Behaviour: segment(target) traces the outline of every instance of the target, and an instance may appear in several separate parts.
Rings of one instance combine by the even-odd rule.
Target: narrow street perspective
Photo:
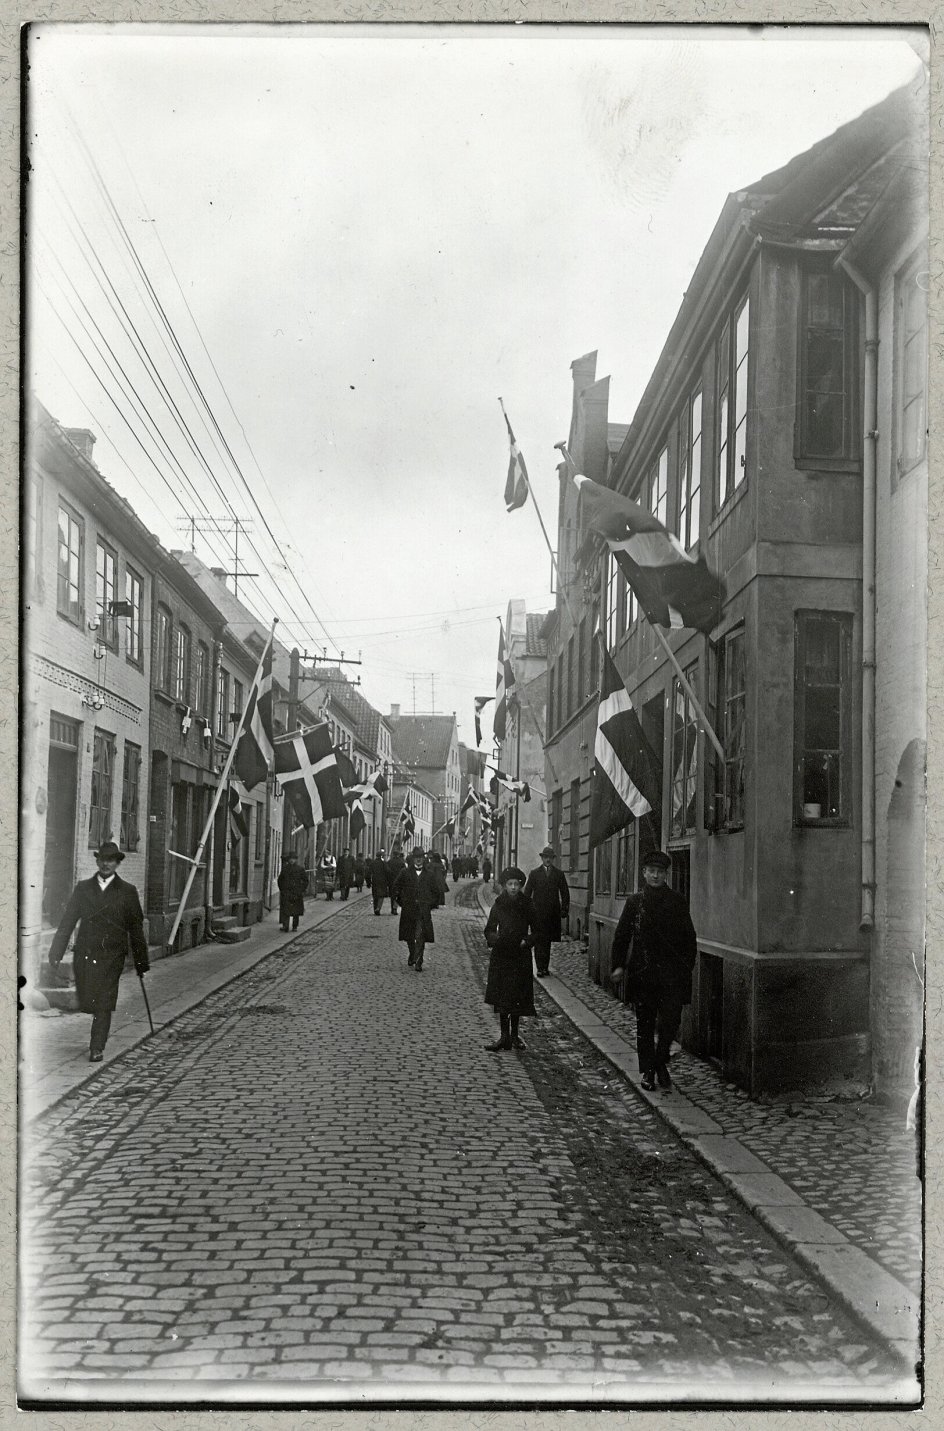
[[[860,1323],[776,1241],[593,1047],[541,988],[523,1051],[490,1053],[495,1021],[483,1001],[486,954],[478,883],[452,888],[420,974],[409,969],[395,919],[364,896],[286,940],[247,971],[95,1071],[34,1119],[24,1193],[28,1316],[21,1333],[31,1395],[119,1401],[225,1399],[230,1384],[264,1383],[260,1399],[346,1402],[509,1395],[523,1401],[686,1402],[882,1400],[913,1374],[896,1351]]]

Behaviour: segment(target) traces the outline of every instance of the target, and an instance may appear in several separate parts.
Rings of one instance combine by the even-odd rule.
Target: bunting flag
[[[272,640],[271,636],[252,688],[232,769],[248,791],[267,777],[274,765],[273,713]]]
[[[309,829],[326,820],[343,816],[346,809],[336,756],[332,746],[327,724],[320,724],[305,732],[298,732],[290,738],[281,740],[275,744],[275,768],[278,782],[303,827]]]
[[[496,797],[499,792],[499,787],[503,787],[520,798],[525,802],[529,802],[531,797],[530,786],[528,782],[510,777],[500,770],[496,771],[490,782],[490,789]]]
[[[509,421],[502,407],[510,444],[510,454],[504,494],[506,509],[509,513],[523,506],[526,502],[529,490],[528,474],[524,460],[517,443]]]
[[[245,808],[245,798],[248,794],[243,783],[239,780],[233,780],[230,784],[228,794],[228,806],[229,824],[232,838],[234,842],[248,836],[250,827],[248,808]]]
[[[497,659],[496,688],[496,710],[493,720],[493,732],[496,743],[503,741],[506,735],[508,708],[516,692],[516,679],[511,661],[506,657],[503,627],[500,623],[500,635]]]
[[[477,748],[481,746],[482,738],[481,721],[480,716],[484,706],[490,702],[495,697],[489,696],[479,696],[474,698],[475,710],[475,724],[476,744]]]
[[[629,695],[610,655],[603,646],[601,681],[594,752],[589,844],[592,849],[631,821],[658,809],[661,798],[661,771],[660,760],[646,737]]]
[[[719,620],[726,594],[724,582],[708,568],[703,556],[692,556],[654,515],[635,502],[581,475],[573,476],[580,493],[583,525],[605,538],[627,582],[651,624],[669,628],[689,628],[709,633]]]

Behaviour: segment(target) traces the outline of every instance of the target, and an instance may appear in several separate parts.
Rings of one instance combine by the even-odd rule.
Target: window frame
[[[117,620],[111,607],[117,599],[118,577],[118,551],[99,533],[96,538],[96,589],[95,594],[96,612],[99,622],[97,640],[114,652],[118,649]]]
[[[678,677],[673,677],[671,755],[672,767],[670,793],[669,839],[684,839],[694,836],[698,827],[697,814],[698,782],[698,728],[694,705]],[[697,692],[699,664],[696,658],[683,672],[693,690]],[[690,807],[691,811],[690,823],[687,814]],[[678,747],[681,734],[681,753]]]
[[[192,644],[192,634],[189,627],[184,622],[178,621],[175,628],[173,647],[173,697],[179,703],[191,709]]]
[[[224,740],[231,739],[232,733],[229,727],[229,684],[230,676],[221,660],[217,674],[217,727],[216,731],[217,737]]]
[[[132,853],[138,850],[140,842],[140,782],[142,750],[140,746],[126,740],[124,744],[123,759],[121,812],[120,819],[120,842],[123,849]]]
[[[681,544],[686,551],[690,551],[698,545],[700,537],[700,509],[703,455],[704,403],[703,385],[699,383],[686,399],[678,421],[678,451],[679,455],[677,509],[677,533]]]
[[[635,891],[636,883],[636,862],[638,851],[638,820],[633,820],[616,833],[616,869],[614,882],[615,894],[617,898],[627,897]],[[627,859],[625,854],[631,845],[631,857]]]
[[[194,708],[196,712],[204,717],[209,717],[210,697],[210,675],[211,667],[209,646],[205,641],[198,639],[196,643],[196,661],[194,673]]]
[[[861,294],[852,281],[828,259],[808,260],[801,266],[797,318],[796,407],[794,434],[794,455],[796,466],[802,470],[855,471],[861,468],[861,391],[860,316]],[[808,346],[813,325],[809,322],[809,298],[811,279],[824,277],[834,280],[839,286],[843,304],[842,337],[843,394],[843,449],[841,455],[819,454],[811,450],[808,431],[807,396]]]
[[[854,737],[855,680],[852,656],[854,617],[851,612],[800,608],[794,612],[794,732],[793,823],[795,827],[850,828],[854,817],[853,743]],[[834,752],[815,747],[817,753],[834,753],[837,761],[839,789],[839,812],[835,815],[822,814],[818,817],[809,817],[803,812],[808,802],[804,801],[805,765],[812,748],[806,745],[807,708],[806,695],[810,688],[806,675],[808,668],[805,655],[809,640],[809,629],[814,622],[838,628],[839,637],[839,746]]]
[[[89,816],[88,839],[89,848],[96,849],[105,841],[112,838],[112,810],[114,791],[114,772],[116,748],[116,735],[94,726],[93,735],[93,749],[89,798]]]
[[[611,835],[605,840],[597,844],[593,851],[593,894],[604,897],[612,897],[613,887],[612,861],[615,836]]]
[[[143,667],[143,625],[142,620],[144,585],[144,578],[129,564],[125,566],[125,598],[132,607],[132,614],[127,620],[125,653],[127,662],[139,668]]]
[[[155,688],[167,696],[171,695],[171,676],[173,652],[173,618],[170,608],[163,603],[158,603],[155,626],[155,657],[154,682]]]
[[[84,621],[85,604],[84,599],[85,521],[61,496],[58,501],[57,522],[57,614],[72,624],[80,626]],[[68,557],[65,572],[62,563],[63,541],[62,524],[63,516],[68,524],[67,528],[65,548]],[[77,552],[73,552],[72,537],[73,525],[78,535]],[[75,583],[72,580],[72,562],[74,556],[76,567]],[[74,587],[75,594],[74,602],[71,595]],[[65,583],[65,599],[62,593]]]
[[[568,862],[568,867],[571,872],[576,872],[579,868],[580,840],[580,824],[581,780],[579,776],[570,781],[569,792]]]
[[[620,619],[623,583],[622,575],[613,552],[608,551],[607,558],[606,581],[606,623],[605,627],[607,648],[611,653],[615,652],[618,643],[623,633]]]
[[[721,512],[747,482],[747,441],[752,369],[751,358],[751,297],[749,289],[744,289],[731,305],[724,318],[715,343],[716,370],[715,419],[715,513]],[[742,358],[738,358],[738,342],[742,316],[746,313],[746,346]],[[742,367],[744,372],[743,388],[738,382]]]

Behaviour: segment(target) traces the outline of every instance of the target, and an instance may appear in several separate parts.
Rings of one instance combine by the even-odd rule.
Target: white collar
[[[116,876],[114,872],[110,875],[106,877],[97,872],[96,877],[100,888],[104,891]]]

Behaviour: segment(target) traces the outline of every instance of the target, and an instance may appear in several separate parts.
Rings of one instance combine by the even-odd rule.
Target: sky
[[[27,131],[27,372],[34,393],[61,423],[94,431],[96,465],[168,548],[191,544],[181,524],[251,523],[239,540],[240,594],[288,645],[362,662],[346,668],[378,710],[457,712],[460,739],[474,745],[473,696],[494,693],[498,622],[513,597],[537,613],[551,608],[551,561],[532,502],[507,515],[502,498],[509,453],[502,397],[552,542],[557,518],[557,450],[571,423],[571,362],[596,350],[598,377],[611,375],[609,420],[629,423],[727,194],[777,168],[920,72],[920,31],[756,27],[528,26],[39,26],[30,31]],[[210,565],[234,566],[232,534],[196,532],[195,551]]]

